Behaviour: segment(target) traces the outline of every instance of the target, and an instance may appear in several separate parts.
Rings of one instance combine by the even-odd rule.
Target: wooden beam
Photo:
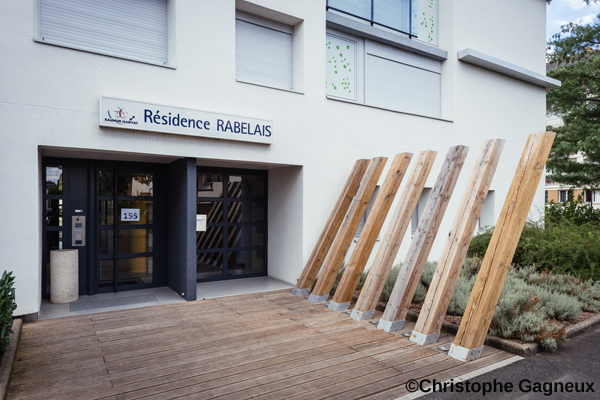
[[[345,258],[353,238],[369,202],[385,165],[387,161],[387,157],[375,157],[370,162],[366,172],[363,177],[359,188],[343,221],[339,233],[334,242],[320,274],[316,285],[309,297],[309,301],[315,303],[326,301],[333,284]]]
[[[402,241],[409,226],[423,189],[434,163],[437,153],[436,151],[424,151],[419,153],[417,161],[412,170],[407,184],[404,188],[403,192],[386,233],[385,238],[378,251],[374,262],[371,267],[357,303],[350,316],[357,320],[371,319],[374,313],[377,302],[384,286]]]
[[[483,143],[472,173],[468,182],[447,240],[429,288],[417,322],[409,340],[421,345],[426,345],[437,341],[447,308],[463,263],[473,234],[478,222],[479,217],[499,160],[505,141],[497,138]]]
[[[374,246],[378,235],[390,209],[400,185],[405,175],[413,155],[412,153],[400,153],[395,156],[388,173],[366,222],[334,296],[328,307],[335,311],[342,311],[348,309],[351,300],[362,273]]]
[[[405,318],[435,239],[468,152],[468,146],[455,146],[450,148],[418,225],[415,235],[404,261],[383,315],[378,324],[378,328],[390,332],[401,330],[404,326]],[[377,302],[385,284],[385,280],[380,280],[378,291],[369,297],[369,302],[362,303],[363,291],[355,308],[363,312],[367,312],[375,309]],[[397,251],[391,257],[391,263],[396,255]]]
[[[480,357],[482,348],[520,237],[530,209],[555,136],[555,132],[542,132],[530,135],[521,158],[479,272],[457,335],[449,353],[452,357],[464,361],[468,361]]]
[[[370,162],[368,159],[359,159],[355,163],[349,176],[320,236],[292,293],[298,296],[304,296],[309,294],[313,284],[337,234],[350,205],[359,188],[362,179]]]

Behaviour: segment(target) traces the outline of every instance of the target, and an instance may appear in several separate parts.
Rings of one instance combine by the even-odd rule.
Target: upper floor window
[[[370,40],[331,30],[326,34],[326,92],[329,97],[342,99],[371,106],[423,116],[441,118],[441,62]]]
[[[46,43],[102,54],[160,65],[168,65],[167,0],[133,0],[129,1],[115,0],[38,0],[38,35],[37,40]]]
[[[327,8],[369,22],[373,25],[376,25],[406,34],[421,41],[438,46],[438,12],[439,0],[327,0]]]
[[[293,90],[293,33],[294,27],[258,16],[237,10],[236,15],[236,79],[243,82],[252,83],[287,90]]]

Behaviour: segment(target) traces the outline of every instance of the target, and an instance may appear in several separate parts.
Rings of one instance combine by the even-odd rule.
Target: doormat
[[[102,300],[82,301],[69,303],[70,312],[92,310],[104,308],[124,306],[146,303],[157,302],[158,300],[151,294],[147,295],[124,297],[118,297]]]

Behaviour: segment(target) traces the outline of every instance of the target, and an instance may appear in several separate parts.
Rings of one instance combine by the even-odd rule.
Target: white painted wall
[[[250,162],[268,167],[273,164],[297,166],[269,172],[269,275],[295,284],[356,158],[391,157],[400,151],[438,150],[437,159],[426,186],[433,186],[448,147],[461,143],[471,148],[430,258],[435,259],[440,252],[481,143],[486,139],[498,137],[508,139],[492,188],[495,192],[498,216],[528,134],[545,128],[545,90],[456,60],[456,52],[468,47],[541,73],[545,64],[545,2],[541,0],[470,1],[450,0],[440,2],[439,47],[450,52],[442,72],[442,117],[447,120],[436,120],[325,99],[325,0],[255,0],[238,3],[286,23],[301,21],[294,31],[303,37],[295,39],[296,82],[301,94],[235,82],[235,0],[170,0],[172,52],[176,55],[176,70],[34,42],[35,1],[0,1],[0,136],[3,144],[0,158],[3,222],[0,228],[0,259],[4,268],[16,272],[17,314],[27,314],[39,311],[41,285],[40,146],[113,152],[132,153],[162,156]],[[98,100],[101,95],[265,119],[276,121],[275,143],[270,146],[167,134],[98,128]],[[409,231],[397,258],[403,259],[409,244]],[[533,205],[543,205],[543,183]]]

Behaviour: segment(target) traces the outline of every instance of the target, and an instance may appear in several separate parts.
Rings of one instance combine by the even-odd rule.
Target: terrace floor
[[[245,399],[249,398],[270,399],[393,399],[408,394],[404,384],[410,379],[434,378],[438,381],[464,379],[516,361],[521,358],[485,345],[482,358],[466,364],[450,358],[446,353],[435,348],[441,344],[449,344],[453,339],[452,335],[442,334],[438,343],[423,347],[412,343],[400,333],[412,331],[413,323],[407,323],[403,331],[390,334],[377,329],[367,321],[353,321],[348,314],[332,312],[321,304],[311,304],[304,298],[295,297],[287,290],[251,294],[35,321],[24,323],[8,392],[7,399],[174,399]]]

